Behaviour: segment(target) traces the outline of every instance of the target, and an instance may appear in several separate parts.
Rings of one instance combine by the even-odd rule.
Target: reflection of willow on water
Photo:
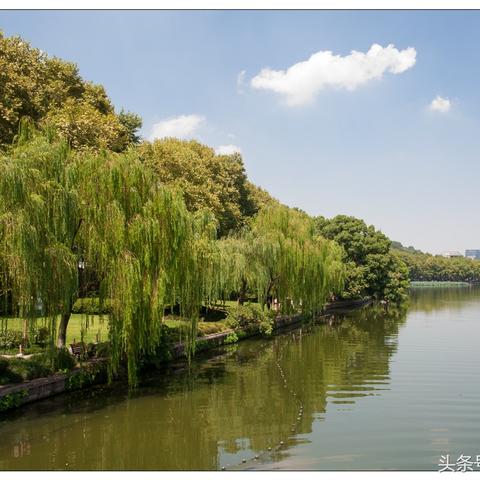
[[[312,422],[326,415],[331,408],[354,408],[355,402],[365,395],[381,394],[382,389],[388,388],[389,360],[396,347],[395,341],[399,325],[405,320],[405,312],[368,308],[340,315],[342,322],[330,325],[311,325],[265,340],[246,341],[230,348],[229,353],[201,362],[194,362],[190,370],[178,371],[173,376],[159,375],[147,379],[136,393],[129,397],[120,389],[91,390],[91,398],[53,415],[31,419],[7,434],[4,446],[0,445],[0,468],[43,467],[49,468],[134,469],[216,469],[227,464],[249,467],[254,456],[261,455],[260,461],[270,460],[277,461],[288,456],[289,447],[308,440],[303,435],[312,431]],[[18,442],[19,434],[31,444],[29,458],[13,459],[12,449]],[[292,390],[304,406],[299,416],[299,404],[292,395]],[[242,458],[248,459],[247,465],[242,465]],[[277,363],[281,364],[282,377]]]
[[[412,312],[416,311],[427,312],[433,312],[447,308],[453,310],[460,310],[468,308],[470,302],[475,302],[478,295],[480,295],[480,284],[473,284],[471,285],[463,285],[439,287],[427,287],[413,288],[410,290],[409,303],[409,310]]]
[[[314,332],[297,341],[297,346],[286,350],[284,364],[288,375],[295,383],[294,387],[305,400],[305,412],[315,412],[316,416],[321,418],[329,403],[354,405],[356,398],[378,393],[388,385],[389,359],[396,349],[396,336],[398,332],[398,325],[405,320],[405,310],[392,309],[387,313],[380,308],[367,308],[341,316],[341,321],[337,324],[314,327]],[[305,416],[305,427],[309,432],[310,424]]]

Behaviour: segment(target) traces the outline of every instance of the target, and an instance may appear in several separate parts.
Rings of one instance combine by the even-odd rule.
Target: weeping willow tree
[[[278,300],[282,312],[300,311],[310,314],[318,313],[322,308],[330,293],[338,291],[343,283],[344,269],[341,259],[341,250],[338,245],[315,234],[313,219],[301,212],[278,205],[271,205],[262,209],[252,221],[249,229],[245,229],[241,234],[221,241],[220,246],[222,253],[222,266],[220,270],[224,272],[225,290],[238,292],[239,304],[244,301],[247,288],[254,291],[263,305],[270,306],[273,297]]]
[[[124,154],[105,153],[101,155],[79,154],[72,173],[81,203],[83,225],[79,235],[86,259],[100,275],[100,303],[108,298],[111,303],[111,312],[109,316],[109,336],[111,348],[111,372],[115,374],[122,359],[126,358],[130,383],[135,386],[139,363],[145,355],[154,354],[160,341],[161,325],[167,307],[179,306],[181,315],[191,320],[189,345],[193,347],[200,307],[205,300],[214,297],[217,286],[214,269],[210,267],[215,252],[214,243],[217,225],[213,216],[204,210],[191,214],[187,209],[180,191],[161,185],[156,176],[143,166],[134,149]]]
[[[154,353],[160,341],[161,325],[167,307],[178,305],[182,316],[191,319],[190,336],[192,349],[201,304],[218,296],[219,283],[214,266],[218,250],[215,246],[216,221],[210,213],[201,210],[193,214],[186,209],[181,192],[162,185],[154,174],[143,166],[134,149],[123,154],[107,153],[74,153],[52,134],[39,133],[25,123],[13,149],[1,159],[0,192],[0,248],[2,283],[10,285],[15,304],[19,304],[19,316],[28,319],[35,318],[37,305],[42,304],[44,316],[49,319],[52,341],[58,329],[58,346],[64,346],[73,303],[79,292],[79,266],[93,270],[99,279],[101,305],[107,298],[111,304],[111,313],[108,318],[111,352],[110,373],[115,374],[121,361],[127,361],[129,382],[135,386],[139,363],[144,355]],[[60,316],[60,328],[56,325]]]
[[[127,363],[129,384],[136,385],[139,365],[144,357],[155,353],[161,341],[161,326],[166,310],[178,306],[181,316],[190,320],[187,343],[189,355],[193,353],[200,308],[237,291],[240,303],[245,300],[247,289],[255,291],[262,304],[269,304],[272,298],[278,298],[282,311],[301,310],[312,314],[321,309],[329,293],[339,288],[343,277],[339,248],[333,243],[315,235],[312,219],[305,214],[277,205],[266,206],[238,235],[217,241],[218,222],[210,212],[203,210],[192,213],[187,210],[181,191],[162,185],[156,173],[145,167],[134,148],[120,154],[111,152],[73,152],[50,131],[39,133],[26,123],[22,128],[14,147],[0,159],[0,259],[1,285],[10,285],[11,296],[23,319],[34,319],[39,303],[50,326],[52,347],[58,330],[58,346],[63,347],[74,300],[79,294],[79,268],[95,272],[99,285],[100,306],[108,299],[109,305],[110,374],[114,375],[123,361]]]
[[[53,343],[57,319],[60,314],[62,322],[70,316],[72,301],[78,288],[76,240],[80,224],[77,193],[70,185],[68,172],[71,162],[69,150],[65,142],[53,140],[53,136],[38,135],[28,123],[24,121],[14,146],[9,153],[0,157],[0,250],[2,279],[0,283],[9,287],[17,312],[31,327],[40,312],[47,318]],[[61,337],[59,345],[63,346],[65,338]]]

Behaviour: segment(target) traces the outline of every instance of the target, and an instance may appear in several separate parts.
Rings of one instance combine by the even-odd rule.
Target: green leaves
[[[315,220],[316,228],[319,233],[336,242],[343,248],[347,274],[344,291],[340,295],[346,299],[353,299],[368,295],[397,302],[405,297],[408,286],[408,272],[403,262],[389,251],[391,242],[382,232],[378,231],[372,226],[367,226],[363,220],[343,215],[339,215],[329,220],[319,216]]]
[[[138,142],[137,130],[141,127],[141,118],[134,114],[122,112],[117,115],[111,102],[107,95],[103,86],[84,81],[80,76],[76,65],[48,55],[32,47],[19,37],[5,37],[0,31],[0,146],[9,146],[17,134],[21,120],[26,117],[33,121],[37,126],[51,126],[64,137],[72,148],[79,149],[89,148],[94,149],[108,148],[117,151],[123,151],[130,145]]]
[[[176,187],[182,190],[187,208],[193,212],[204,209],[208,210],[217,218],[219,236],[224,236],[245,224],[246,219],[258,211],[259,205],[256,198],[261,196],[248,182],[241,157],[237,154],[231,155],[216,155],[213,149],[194,141],[186,141],[170,138],[141,144],[139,150],[142,160],[156,175],[165,184]]]
[[[294,311],[301,311],[312,314],[320,311],[330,293],[338,291],[343,283],[344,270],[341,261],[341,250],[333,243],[315,234],[313,220],[304,213],[279,205],[272,204],[265,207],[252,219],[250,227],[237,235],[219,242],[223,266],[222,270],[225,279],[226,291],[242,292],[247,287],[254,292],[263,305],[271,304],[275,298],[281,311],[287,313]]]

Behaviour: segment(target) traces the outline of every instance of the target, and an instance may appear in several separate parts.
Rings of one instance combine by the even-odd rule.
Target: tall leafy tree
[[[359,298],[365,295],[369,295],[381,299],[388,297],[391,301],[394,298],[399,301],[404,298],[408,284],[408,274],[402,261],[390,251],[391,241],[381,232],[377,230],[372,226],[367,226],[364,221],[351,216],[339,215],[331,219],[316,217],[316,228],[318,233],[336,242],[344,248],[344,260],[347,265],[347,272],[345,288],[341,295],[344,298]],[[392,292],[396,289],[396,295]]]
[[[223,269],[230,289],[238,292],[240,304],[244,299],[247,287],[254,292],[262,304],[270,306],[272,299],[276,297],[283,312],[302,311],[309,314],[318,313],[323,307],[330,294],[339,291],[343,283],[344,270],[341,260],[341,251],[335,243],[318,236],[315,232],[313,219],[306,214],[284,206],[273,204],[263,208],[251,221],[250,225],[237,235],[222,241],[220,245],[224,252],[223,258],[226,265]]]
[[[241,156],[237,154],[231,155],[216,155],[213,149],[194,141],[186,141],[171,138],[152,142],[145,142],[139,147],[141,156],[146,165],[154,171],[162,182],[180,188],[184,193],[186,204],[190,211],[194,211],[204,208],[209,209],[215,216],[219,223],[219,231],[220,237],[244,225],[247,218],[253,215],[260,208],[255,199],[261,197],[262,191],[258,191],[248,182]]]
[[[37,134],[28,124],[23,124],[16,145],[9,155],[4,155],[0,159],[0,255],[4,266],[2,284],[9,285],[20,315],[26,318],[35,318],[39,301],[45,315],[51,319],[52,340],[56,331],[57,317],[61,315],[61,326],[58,341],[60,346],[64,346],[66,326],[70,317],[72,302],[78,290],[78,272],[77,237],[81,222],[78,206],[78,196],[69,179],[70,156],[68,147],[65,142],[46,138]]]
[[[17,133],[21,119],[27,117],[39,126],[48,122],[56,127],[73,148],[91,148],[98,149],[104,147],[119,151],[124,150],[129,144],[138,141],[136,132],[141,126],[141,119],[133,114],[123,112],[117,115],[111,102],[102,86],[93,84],[82,79],[76,65],[48,55],[38,49],[32,47],[20,37],[5,37],[0,31],[0,147],[10,145]]]
[[[44,316],[48,317],[53,344],[59,317],[58,346],[63,347],[73,303],[79,292],[78,268],[89,267],[97,273],[100,284],[100,302],[108,298],[111,304],[111,312],[108,318],[111,349],[111,373],[115,373],[122,358],[127,360],[130,383],[135,385],[139,361],[145,355],[154,352],[160,341],[160,328],[166,307],[179,304],[182,315],[191,320],[190,340],[195,339],[199,309],[206,299],[217,298],[214,266],[216,219],[207,211],[188,212],[180,191],[161,185],[151,171],[145,169],[134,150],[121,154],[112,153],[72,152],[64,140],[51,134],[43,135],[27,125],[22,129],[14,149],[0,159],[0,255],[4,264],[2,285],[13,279],[12,290],[15,303],[20,306],[19,313],[23,318],[34,320],[38,303],[43,303]]]

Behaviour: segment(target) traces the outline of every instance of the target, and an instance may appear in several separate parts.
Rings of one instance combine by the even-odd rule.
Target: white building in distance
[[[444,253],[443,251],[441,255],[444,257],[450,258],[463,257],[463,256],[460,252],[456,251],[445,251]]]

